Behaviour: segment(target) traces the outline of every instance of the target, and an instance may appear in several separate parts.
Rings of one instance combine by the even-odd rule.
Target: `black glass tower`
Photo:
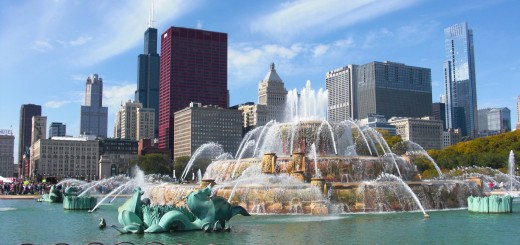
[[[158,137],[159,96],[159,79],[160,57],[157,52],[157,29],[150,27],[145,31],[144,38],[144,53],[138,56],[137,89],[135,93],[135,101],[142,103],[143,108],[153,108],[155,111],[155,137]]]

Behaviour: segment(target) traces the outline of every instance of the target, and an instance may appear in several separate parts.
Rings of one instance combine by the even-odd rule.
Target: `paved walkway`
[[[36,199],[41,198],[41,195],[0,195],[0,199]]]
[[[510,192],[503,190],[493,190],[495,191],[486,192],[485,195],[507,195],[509,194],[513,196],[514,197],[520,197],[520,191],[514,191]]]

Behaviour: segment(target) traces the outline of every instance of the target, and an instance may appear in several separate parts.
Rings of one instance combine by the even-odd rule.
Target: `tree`
[[[191,157],[189,156],[182,156],[174,159],[173,166],[173,170],[175,171],[175,175],[177,175],[172,177],[175,178],[180,179],[181,175],[185,168]]]
[[[187,166],[192,157],[188,156],[182,156],[174,159],[173,165],[173,169],[174,169],[176,174],[176,178],[180,179],[183,172]],[[201,170],[201,174],[203,175],[206,169],[211,162],[211,159],[200,157],[198,157],[192,164],[190,168],[189,173],[196,173],[199,169]],[[189,176],[185,178],[191,178],[191,176]]]
[[[441,150],[432,150],[428,151],[431,157],[437,162],[440,167],[452,169],[461,166],[471,166],[490,167],[496,169],[506,167],[507,165],[509,153],[512,149],[517,155],[520,153],[520,131],[518,130],[512,132],[504,133],[494,136],[480,138],[470,141],[462,142],[445,148]],[[520,158],[515,158],[516,164],[517,166]]]
[[[162,154],[152,153],[153,154],[142,155],[138,156],[137,160],[137,164],[140,169],[146,174],[168,174],[168,176],[171,172],[171,168],[168,157],[166,155]]]

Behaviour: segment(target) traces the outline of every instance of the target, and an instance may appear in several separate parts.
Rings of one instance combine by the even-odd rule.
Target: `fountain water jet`
[[[214,143],[208,143],[201,145],[193,154],[183,171],[182,175],[181,176],[181,181],[185,180],[186,177],[195,161],[201,153],[202,153],[207,150],[212,151],[217,151],[215,152],[210,152],[210,154],[216,157],[217,156],[221,155],[223,150],[221,145]]]
[[[376,180],[377,181],[388,178],[391,179],[397,180],[408,192],[411,195],[422,212],[425,218],[429,218],[429,216],[425,211],[421,203],[417,197],[417,196],[405,182],[400,178],[394,175],[390,174],[382,174],[381,177]]]

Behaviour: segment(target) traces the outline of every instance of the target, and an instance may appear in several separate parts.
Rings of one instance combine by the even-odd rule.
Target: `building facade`
[[[359,120],[359,126],[367,126],[375,129],[379,129],[387,131],[390,135],[396,135],[396,127],[388,122],[384,116],[375,114],[370,114],[368,117],[363,119]]]
[[[460,129],[449,129],[445,131],[443,131],[443,148],[449,146],[459,143],[462,139],[462,135],[461,134]]]
[[[520,129],[520,96],[518,96],[517,99],[517,121],[516,128],[517,130]]]
[[[412,141],[422,146],[425,150],[434,149],[440,149],[443,147],[444,137],[443,133],[442,120],[431,120],[428,118],[403,118],[395,117],[388,120],[388,122],[396,127],[396,134],[401,136],[402,140],[407,141]]]
[[[208,105],[215,105],[224,108],[229,107],[229,94],[227,86],[227,54],[228,34],[203,30],[177,27],[170,27],[161,36],[160,76],[159,89],[159,148],[172,150],[174,137],[174,113],[189,106],[190,102],[196,101]]]
[[[430,116],[432,113],[431,69],[409,66],[399,63],[384,61],[386,62],[373,62],[363,65],[358,65],[356,80],[353,84],[357,84],[357,119],[365,118],[370,114],[376,114],[383,115],[387,118],[394,117],[419,117]]]
[[[267,112],[267,121],[274,120],[281,122],[284,120],[285,105],[286,105],[287,90],[285,89],[283,81],[277,73],[275,68],[275,64],[271,62],[270,68],[263,80],[259,82],[258,89],[258,105],[266,106]]]
[[[477,99],[475,65],[473,33],[466,22],[463,22],[444,29],[445,50],[444,73],[446,101],[446,127],[451,129],[460,128],[463,136],[476,137],[478,129],[477,106]]]
[[[41,139],[37,141],[31,146],[30,163],[30,177],[39,178],[44,178],[53,176],[59,178],[74,178],[88,180],[94,180],[98,179],[99,142],[93,135],[89,136],[85,135],[80,137],[55,137],[51,139]]]
[[[7,134],[0,134],[0,176],[5,177],[15,177],[14,153],[14,141],[15,137],[10,130]]]
[[[60,122],[53,122],[50,124],[49,131],[49,138],[51,138],[55,136],[62,137],[62,136],[66,136],[66,125]]]
[[[107,136],[108,108],[102,106],[103,84],[103,79],[97,75],[99,74],[93,74],[88,77],[86,81],[85,100],[85,105],[81,107],[80,134],[95,135],[99,137],[106,138]]]
[[[439,120],[443,121],[443,130],[446,130],[446,116],[445,111],[446,113],[445,107],[445,103],[441,103],[437,102],[432,104],[432,113],[433,119]]]
[[[506,107],[501,108],[487,108],[478,110],[478,117],[479,135],[480,137],[494,135],[505,132],[511,132],[511,114],[510,110]]]
[[[159,87],[160,57],[157,51],[157,29],[151,26],[149,22],[149,26],[144,35],[144,52],[138,56],[137,89],[135,93],[135,101],[141,103],[142,103],[143,108],[152,108],[157,113],[154,117],[154,123],[155,121],[154,129],[158,130],[159,95]],[[154,132],[154,138],[158,137],[158,131]]]
[[[357,67],[356,65],[349,65],[327,72],[326,75],[326,88],[329,92],[328,97],[328,121],[339,122],[346,120],[357,118],[357,111],[356,104],[357,106],[356,93],[356,84],[355,82]]]
[[[155,139],[155,110],[152,108],[137,108],[137,123],[136,127],[137,131],[136,132],[136,140],[145,139]]]
[[[99,152],[100,160],[102,156],[104,161],[108,162],[109,171],[104,173],[98,178],[108,178],[116,175],[125,174],[131,177],[131,162],[137,158],[138,152],[138,141],[129,139],[120,139],[108,138],[99,140]]]
[[[255,104],[251,102],[240,105],[236,106],[238,110],[242,112],[243,120],[242,119],[243,125],[243,135],[244,135],[251,130],[256,127],[260,126],[264,126],[267,122],[267,106],[265,105]]]
[[[31,141],[31,145],[35,143],[37,141],[41,139],[45,139],[46,137],[46,127],[47,117],[45,116],[34,116],[32,119]]]
[[[119,112],[116,112],[114,127],[114,138],[137,140],[143,139],[145,138],[150,139],[154,139],[155,111],[153,108],[143,108],[142,103],[129,101],[120,106]]]
[[[19,169],[18,170],[19,175],[24,176],[27,174],[25,170],[29,170],[29,164],[25,162],[23,157],[26,152],[28,153],[31,145],[32,127],[32,120],[33,116],[40,116],[42,112],[41,106],[33,104],[23,104],[20,109],[19,133],[18,138],[18,156],[17,160]]]
[[[242,114],[240,110],[226,109],[215,106],[204,106],[200,103],[190,103],[189,107],[179,111],[174,114],[175,118],[175,134],[174,158],[182,156],[191,156],[201,145],[212,142],[221,145],[224,151],[233,154],[237,151],[242,138]]]

